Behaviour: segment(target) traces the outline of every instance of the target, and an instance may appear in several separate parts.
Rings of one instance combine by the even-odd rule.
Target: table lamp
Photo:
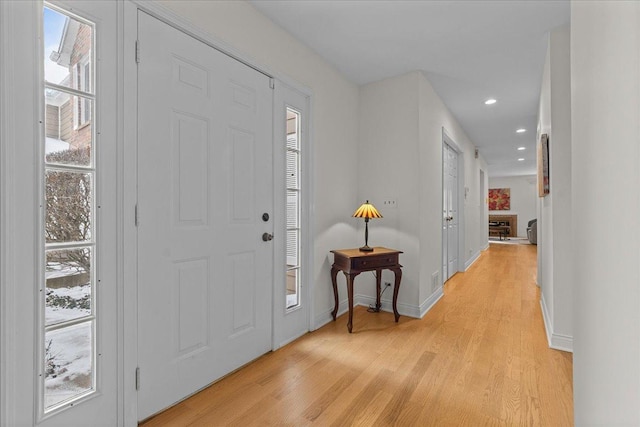
[[[358,250],[365,252],[369,252],[373,251],[373,248],[368,246],[368,223],[370,218],[382,218],[382,216],[372,204],[370,204],[368,200],[358,208],[353,215],[353,217],[365,219],[365,245]]]

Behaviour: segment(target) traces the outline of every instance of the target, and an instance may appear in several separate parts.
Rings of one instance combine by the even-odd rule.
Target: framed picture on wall
[[[538,157],[537,161],[538,167],[538,191],[539,197],[544,197],[550,193],[549,162],[549,141],[548,134],[542,134],[540,140],[538,147]]]
[[[489,190],[488,194],[489,204],[489,211],[504,210],[510,210],[510,188],[493,188]]]

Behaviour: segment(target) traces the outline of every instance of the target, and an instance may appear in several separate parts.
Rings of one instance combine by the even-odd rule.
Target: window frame
[[[42,205],[38,230],[38,252],[37,263],[39,318],[36,335],[38,340],[37,396],[34,396],[38,410],[38,419],[42,420],[72,407],[81,402],[99,395],[100,383],[98,360],[98,293],[97,288],[99,249],[96,194],[99,174],[96,145],[96,128],[91,126],[90,151],[90,161],[88,165],[79,165],[48,162],[45,155],[46,137],[45,120],[42,120],[39,138],[39,197]],[[91,353],[91,386],[86,390],[46,407],[46,378],[45,369],[47,344],[46,339],[48,333],[76,327],[89,324],[91,335],[90,339]],[[88,315],[56,323],[47,324],[45,313],[46,308],[47,280],[46,273],[47,253],[54,250],[81,250],[89,248],[91,255],[91,264],[89,273],[90,287],[90,311]],[[90,238],[84,241],[46,242],[47,200],[46,186],[48,172],[59,172],[85,174],[89,175],[91,183],[90,196]],[[81,122],[82,109],[80,103],[95,103],[96,95],[93,89],[97,80],[97,72],[91,64],[95,64],[97,22],[93,22],[71,11],[52,3],[44,1],[39,6],[41,13],[46,8],[91,27],[91,47],[86,55],[77,63],[71,67],[75,83],[70,87],[46,81],[43,63],[44,47],[41,42],[40,93],[40,114],[46,115],[46,90],[53,90],[68,94],[73,107],[73,130],[78,131],[95,121],[96,109],[90,108],[88,120]],[[89,90],[85,91],[80,89],[85,86],[87,65],[89,65]],[[40,31],[44,31],[45,22],[40,20]]]
[[[75,89],[78,93],[89,94],[93,95],[94,81],[95,77],[92,72],[93,70],[93,49],[90,49],[87,55],[74,65],[72,70]],[[88,125],[92,122],[92,110],[91,106],[93,99],[85,96],[73,95],[73,114],[74,130],[80,129]],[[92,32],[92,44],[95,43],[95,24],[91,24],[94,29]],[[87,74],[90,76],[87,81]],[[50,84],[45,81],[45,85]],[[89,113],[87,117],[87,110]]]
[[[302,206],[303,195],[302,172],[303,153],[302,146],[302,128],[303,112],[296,108],[290,105],[285,105],[285,118],[287,123],[285,126],[285,168],[288,168],[287,159],[289,154],[293,154],[296,158],[296,183],[295,187],[289,187],[289,180],[285,180],[285,216],[287,216],[285,223],[286,238],[285,247],[285,282],[290,271],[295,271],[296,304],[289,306],[286,302],[287,295],[285,295],[285,313],[289,313],[301,308],[303,303],[301,290],[302,286],[302,277],[305,268],[303,265],[303,248],[302,239],[303,235],[302,222]],[[297,203],[295,227],[289,227],[288,222],[288,201],[290,192],[296,194]],[[288,236],[290,232],[295,232],[297,237],[295,258],[297,262],[294,265],[289,263],[288,249],[289,245]],[[296,139],[295,148],[290,147],[289,140],[288,125],[289,118],[287,117],[290,112],[295,115],[295,131]]]

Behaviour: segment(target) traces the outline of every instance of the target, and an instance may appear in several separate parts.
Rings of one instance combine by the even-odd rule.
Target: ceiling
[[[252,0],[251,4],[336,67],[346,78],[360,85],[417,70],[423,70],[436,91],[455,116],[469,137],[489,164],[489,177],[536,174],[535,142],[539,96],[549,30],[569,24],[570,8],[568,0],[486,1],[402,1],[272,0],[268,1]],[[489,107],[483,103],[489,97],[498,101]],[[515,133],[518,128],[526,129],[525,133]]]

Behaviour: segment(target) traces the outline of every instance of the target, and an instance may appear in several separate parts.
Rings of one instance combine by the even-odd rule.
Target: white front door
[[[272,111],[273,94],[268,77],[145,13],[139,11],[138,125],[138,352],[140,375],[138,399],[138,418],[143,419],[171,405],[270,350],[272,337],[273,245],[268,237],[273,231],[273,219],[263,220],[263,214],[273,215]]]
[[[458,206],[458,156],[456,151],[444,142],[443,147],[443,217],[442,221],[443,239],[443,281],[447,280],[455,274],[458,270]]]

